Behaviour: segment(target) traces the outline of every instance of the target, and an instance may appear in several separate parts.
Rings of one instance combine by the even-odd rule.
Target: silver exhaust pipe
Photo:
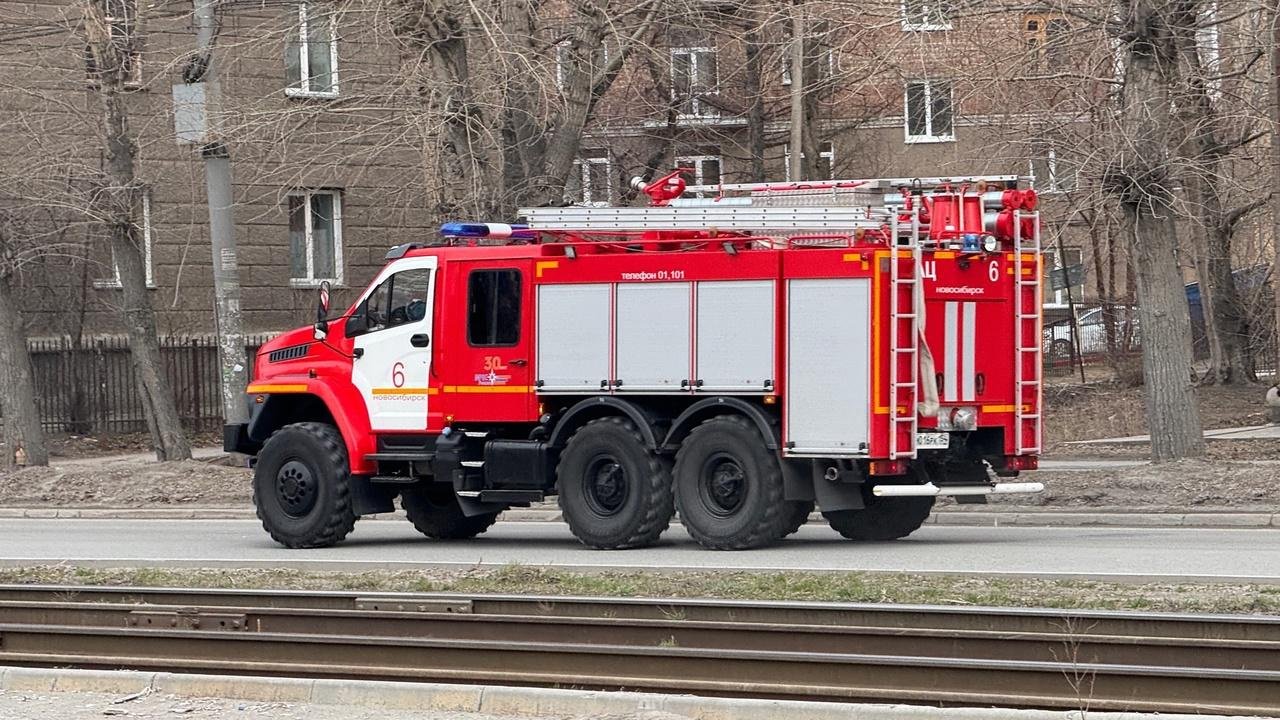
[[[997,483],[990,485],[945,486],[940,488],[931,482],[919,485],[875,485],[872,489],[873,495],[881,497],[955,496],[1036,493],[1045,490],[1042,482]]]

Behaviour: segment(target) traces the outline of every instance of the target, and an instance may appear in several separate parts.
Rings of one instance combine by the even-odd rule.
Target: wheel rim
[[[602,456],[592,460],[584,477],[584,494],[588,506],[593,513],[603,517],[615,515],[624,507],[630,494],[630,486],[625,470],[615,458],[608,456]]]
[[[316,478],[310,467],[298,460],[290,460],[281,466],[276,475],[275,487],[277,497],[284,512],[291,517],[304,517],[314,509],[318,496]]]
[[[721,453],[713,456],[705,462],[699,481],[699,496],[704,507],[708,512],[718,517],[729,517],[738,511],[744,503],[747,493],[747,475],[735,457]]]

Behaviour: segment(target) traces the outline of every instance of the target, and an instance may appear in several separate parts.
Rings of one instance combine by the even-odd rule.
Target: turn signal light
[[[908,466],[906,462],[901,460],[874,460],[869,463],[869,474],[873,476],[882,476],[903,475],[907,473]]]

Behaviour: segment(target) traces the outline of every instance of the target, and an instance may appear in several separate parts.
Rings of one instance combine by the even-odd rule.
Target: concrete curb
[[[190,674],[19,668],[0,668],[0,691],[22,693],[76,692],[127,695],[146,691],[182,697],[211,697],[259,702],[309,703],[424,712],[466,712],[524,716],[537,715],[581,716],[660,711],[695,720],[774,720],[778,718],[796,720],[1083,720],[1081,712],[984,708],[940,708],[905,705],[828,703],[800,701],[721,698],[680,695],[424,683],[226,676]],[[1136,720],[1141,717],[1164,720],[1226,720],[1227,716],[1090,712],[1086,716],[1094,720]]]
[[[1017,526],[1022,527],[1125,527],[1252,528],[1280,528],[1280,513],[1262,512],[1184,512],[1152,511],[1084,512],[1010,508],[1002,510],[942,510],[932,513],[926,524],[979,527]],[[174,508],[119,509],[113,508],[0,508],[0,519],[223,520],[257,519],[251,508]],[[503,522],[558,522],[563,519],[559,510],[554,508],[515,508],[502,513]],[[404,520],[403,512],[364,516],[361,520]],[[822,515],[814,512],[809,522],[823,523]],[[672,523],[680,524],[677,517]]]

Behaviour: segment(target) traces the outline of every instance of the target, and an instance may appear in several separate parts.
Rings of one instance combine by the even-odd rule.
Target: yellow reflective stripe
[[[309,387],[305,384],[282,384],[257,383],[248,385],[246,393],[303,393],[308,392]]]
[[[399,395],[426,395],[437,394],[437,390],[433,388],[421,387],[403,387],[399,388],[391,387],[384,387],[382,388],[373,388],[371,392],[376,396]]]
[[[533,388],[530,386],[516,385],[470,385],[448,386],[443,387],[443,392],[447,393],[468,394],[519,394],[532,392]]]
[[[543,275],[545,270],[554,269],[559,267],[559,261],[540,261],[535,263],[535,276],[541,278]]]

